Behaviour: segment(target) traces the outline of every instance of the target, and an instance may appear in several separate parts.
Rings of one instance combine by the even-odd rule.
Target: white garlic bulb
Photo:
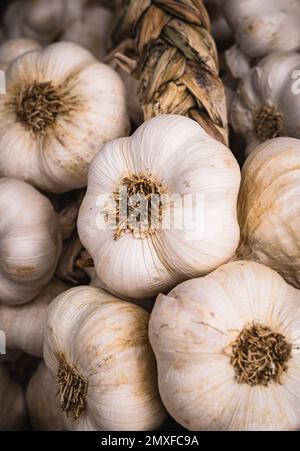
[[[125,135],[128,131],[128,120],[126,109],[125,89],[119,76],[109,67],[98,62],[90,52],[75,44],[60,42],[52,45],[43,50],[30,52],[16,59],[6,72],[7,94],[0,96],[0,175],[20,178],[28,181],[43,190],[57,193],[67,191],[85,186],[88,166],[93,157],[106,141]]]
[[[111,10],[96,3],[89,4],[87,1],[87,5],[83,9],[82,13],[79,18],[68,25],[65,30],[60,39],[64,41],[70,41],[78,44],[86,48],[93,53],[95,57],[101,61],[104,59],[109,39],[109,36],[113,14]]]
[[[26,392],[26,401],[29,412],[31,423],[35,431],[63,431],[67,430],[67,425],[69,421],[60,408],[59,399],[56,393],[57,388],[55,379],[45,365],[43,361],[41,361],[40,365],[30,380]]]
[[[157,300],[150,321],[150,340],[158,362],[159,386],[163,402],[174,419],[189,430],[299,430],[300,426],[300,292],[287,284],[276,272],[262,265],[252,262],[230,262],[205,277],[188,281],[178,286],[166,296],[161,295]]]
[[[241,81],[231,104],[230,115],[231,124],[237,132],[243,135],[247,141],[248,146],[247,153],[250,153],[259,144],[269,139],[281,136],[287,136],[300,138],[300,87],[297,91],[297,80],[295,77],[300,68],[300,54],[291,52],[275,52],[265,58],[255,67],[248,72]]]
[[[22,55],[32,50],[41,49],[41,46],[38,41],[30,38],[15,38],[7,41],[3,43],[0,47],[0,71],[6,71],[9,66],[13,60]]]
[[[155,360],[148,339],[148,328],[149,314],[142,309],[134,305],[118,299],[99,289],[90,287],[80,287],[67,291],[52,302],[48,311],[45,332],[44,359],[47,366],[58,382],[53,395],[59,391],[61,408],[72,421],[72,430],[126,430],[152,430],[158,428],[165,418],[165,412],[160,400],[157,387],[157,377]]]
[[[0,431],[16,431],[24,429],[27,414],[26,409],[24,392],[21,386],[12,380],[4,366],[0,364]]]
[[[242,181],[238,205],[238,214],[241,231],[241,241],[236,255],[240,258],[254,260],[269,266],[277,271],[290,283],[300,289],[300,236],[299,229],[300,207],[299,197],[300,187],[300,140],[292,138],[278,138],[266,142],[259,146],[248,158],[243,168],[242,175]]]
[[[44,328],[44,322],[48,306],[53,299],[70,287],[57,279],[53,279],[45,289],[38,295],[36,299],[31,302],[21,306],[13,306],[0,304],[0,330],[5,333],[6,341],[6,347],[10,349],[16,349],[21,350],[26,353],[33,356],[43,358]]]
[[[62,247],[61,231],[53,208],[49,200],[28,184],[22,181],[3,177],[0,181],[0,246],[1,250],[0,261],[0,302],[10,305],[19,305],[30,301],[36,297],[52,278],[59,258]]]
[[[233,256],[239,240],[239,231],[236,215],[236,203],[240,180],[240,171],[237,163],[229,149],[212,138],[193,120],[178,115],[163,115],[146,122],[129,138],[119,139],[105,145],[90,165],[88,190],[79,212],[78,227],[81,242],[93,259],[98,277],[109,290],[127,299],[147,299],[169,289],[181,281],[208,273]],[[140,202],[141,211],[137,207]]]
[[[299,0],[269,0],[265,1],[257,0],[228,0],[223,2],[223,8],[225,16],[234,33],[236,41],[243,53],[252,58],[257,57],[261,57],[275,51],[290,51],[300,49],[300,30],[299,26],[300,18],[300,4]]]
[[[10,3],[4,15],[4,24],[6,33],[10,37],[18,37],[25,36],[37,39],[45,45],[48,45],[60,36],[68,25],[79,18],[81,14],[83,5],[86,0],[51,0],[51,3],[47,0],[18,0]]]
[[[239,79],[246,75],[250,71],[251,63],[248,57],[242,53],[239,47],[235,43],[230,49],[226,50],[224,54],[226,63],[226,67],[229,69],[231,76],[235,79]],[[226,82],[225,85],[226,87]]]

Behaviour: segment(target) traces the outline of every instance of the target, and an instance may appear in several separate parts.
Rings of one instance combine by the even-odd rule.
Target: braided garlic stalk
[[[139,80],[139,97],[142,107],[145,120],[161,114],[178,114],[187,116],[195,120],[211,135],[223,143],[228,144],[227,114],[226,109],[224,87],[218,73],[218,59],[215,43],[210,33],[210,21],[202,0],[124,0],[112,34],[113,56],[114,62]]]

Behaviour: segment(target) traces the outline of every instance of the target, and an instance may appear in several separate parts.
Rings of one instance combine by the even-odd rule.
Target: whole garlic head
[[[128,119],[126,109],[125,89],[119,76],[109,67],[98,62],[90,52],[75,44],[69,43],[56,43],[43,50],[30,52],[16,59],[9,68],[6,74],[7,94],[0,96],[0,175],[16,177],[28,181],[43,190],[58,193],[86,186],[88,165],[94,156],[106,141],[125,135],[128,131]]]
[[[0,304],[0,330],[5,333],[6,341],[6,347],[11,350],[16,349],[21,350],[25,353],[36,357],[43,358],[44,328],[44,322],[48,306],[59,294],[71,287],[54,278],[44,290],[38,295],[36,299],[29,303],[19,306],[15,306]]]
[[[61,35],[69,24],[80,17],[83,5],[86,0],[51,0],[50,2],[47,0],[19,0],[10,2],[4,16],[5,33],[10,37],[19,37],[24,36],[38,39],[43,45],[47,45],[51,43]]]
[[[66,41],[70,41],[78,44],[86,48],[93,53],[94,56],[101,61],[104,59],[109,40],[110,29],[113,16],[112,10],[104,7],[97,3],[87,2],[86,6],[84,6],[80,17],[75,20],[66,27],[65,31],[59,40]]]
[[[15,38],[7,41],[3,43],[0,47],[0,71],[6,71],[9,66],[13,60],[22,55],[32,50],[41,49],[41,45],[35,39],[27,38]]]
[[[243,78],[231,103],[230,116],[231,123],[235,131],[243,135],[247,141],[248,146],[247,151],[249,154],[259,144],[269,139],[284,136],[300,138],[300,85],[298,80],[300,75],[300,54],[291,52],[275,52],[265,58],[255,67],[250,70]]]
[[[93,259],[98,277],[112,292],[129,299],[148,299],[184,280],[208,273],[232,257],[239,242],[239,231],[236,214],[236,203],[240,180],[240,171],[237,163],[229,149],[209,136],[196,122],[183,116],[163,115],[145,122],[130,138],[119,139],[105,145],[90,165],[87,193],[79,212],[78,227],[81,242]]]
[[[300,140],[292,138],[278,138],[266,142],[259,146],[248,158],[243,168],[242,175],[242,181],[238,204],[238,215],[241,231],[241,239],[237,254],[238,258],[253,260],[265,264],[278,272],[290,283],[300,289],[300,236],[299,232],[300,222],[300,204],[299,200],[300,184]]]
[[[120,300],[99,289],[90,287],[81,287],[67,291],[54,300],[49,307],[46,321],[45,334],[44,357],[46,364],[57,383],[53,391],[52,397],[58,392],[61,408],[71,421],[71,429],[79,431],[111,431],[152,430],[158,428],[165,418],[165,411],[158,395],[156,364],[148,339],[148,326],[149,316],[147,312],[137,306]]]
[[[56,268],[62,247],[61,231],[53,208],[49,200],[28,184],[22,181],[3,177],[0,181],[0,247],[1,251],[0,258],[0,302],[10,305],[19,305],[30,301],[36,297],[52,278]]]
[[[149,331],[150,340],[158,362],[159,388],[165,406],[174,419],[186,428],[193,431],[210,430],[300,430],[300,335],[300,292],[287,284],[277,273],[260,264],[245,261],[228,263],[205,277],[188,281],[178,286],[166,296],[159,295],[151,315]]]
[[[265,1],[257,0],[228,0],[223,2],[223,8],[225,16],[234,33],[236,41],[243,53],[252,58],[264,56],[275,51],[290,51],[300,49],[300,30],[299,26],[300,18],[300,2],[297,0],[269,0]]]

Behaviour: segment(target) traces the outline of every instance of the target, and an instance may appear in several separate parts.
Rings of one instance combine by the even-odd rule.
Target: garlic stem
[[[234,343],[232,349],[231,363],[234,367],[237,383],[245,383],[252,386],[261,385],[266,386],[271,382],[275,382],[280,383],[280,379],[283,372],[287,370],[287,361],[290,359],[292,346],[288,343],[283,335],[273,331],[268,327],[263,326],[259,324],[255,324],[250,327],[244,328]]]

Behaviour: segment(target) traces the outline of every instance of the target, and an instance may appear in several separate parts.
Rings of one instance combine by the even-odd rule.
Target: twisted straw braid
[[[218,59],[216,47],[213,39],[210,34],[210,21],[202,0],[125,0],[112,35],[113,53],[115,61],[139,80],[139,96],[143,111],[145,120],[160,114],[178,114],[188,116],[195,120],[211,135],[227,145],[228,140],[227,119],[224,88],[218,74]]]

